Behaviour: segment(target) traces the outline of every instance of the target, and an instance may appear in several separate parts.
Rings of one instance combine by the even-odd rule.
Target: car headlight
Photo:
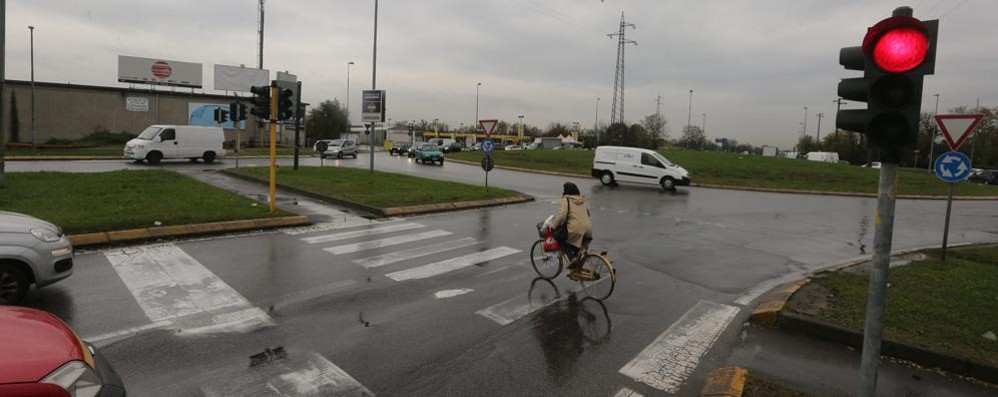
[[[134,148],[140,149],[144,148],[144,145],[135,145]]]
[[[31,234],[40,240],[44,242],[55,242],[59,241],[60,237],[55,233],[47,229],[41,228],[32,228],[30,230]]]
[[[40,383],[54,384],[64,388],[72,397],[93,397],[97,396],[102,387],[100,380],[96,373],[86,364],[80,361],[71,361],[52,372],[40,381]]]

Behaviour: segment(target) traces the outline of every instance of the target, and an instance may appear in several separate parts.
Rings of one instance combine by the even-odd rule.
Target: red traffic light
[[[884,20],[870,28],[864,40],[864,52],[873,59],[875,63],[881,70],[891,73],[901,73],[909,71],[921,65],[925,59],[929,49],[929,40],[926,26],[920,21],[911,17],[893,17]]]

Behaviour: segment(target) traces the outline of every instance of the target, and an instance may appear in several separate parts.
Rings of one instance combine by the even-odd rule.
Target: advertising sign
[[[202,88],[202,64],[186,62],[118,55],[118,82],[174,86],[196,88]]]
[[[126,97],[126,111],[143,112],[149,112],[149,99],[144,97]]]
[[[384,108],[385,100],[385,91],[381,90],[364,90],[362,100],[362,122],[384,122],[385,120]]]
[[[236,66],[220,65],[216,64],[214,67],[214,90],[248,92],[252,86],[264,86],[269,84],[269,70],[265,69],[259,69]]]

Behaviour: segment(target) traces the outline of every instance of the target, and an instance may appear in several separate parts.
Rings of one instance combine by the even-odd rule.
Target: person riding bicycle
[[[566,182],[563,186],[563,195],[558,212],[550,221],[549,227],[555,230],[563,223],[567,225],[567,237],[562,241],[558,241],[560,248],[572,261],[568,268],[573,273],[579,272],[581,265],[581,253],[592,239],[592,226],[590,220],[590,211],[578,188],[574,183]]]

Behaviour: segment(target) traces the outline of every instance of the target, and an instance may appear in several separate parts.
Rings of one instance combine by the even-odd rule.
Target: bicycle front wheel
[[[582,271],[585,277],[581,278],[580,282],[587,295],[594,299],[601,301],[609,297],[613,291],[615,284],[615,271],[609,261],[602,256],[594,254],[588,254],[584,260]]]
[[[537,240],[533,245],[530,251],[530,257],[531,263],[535,271],[541,278],[548,279],[552,279],[558,275],[561,271],[561,266],[557,251],[553,252],[544,252],[542,244],[544,240]]]

